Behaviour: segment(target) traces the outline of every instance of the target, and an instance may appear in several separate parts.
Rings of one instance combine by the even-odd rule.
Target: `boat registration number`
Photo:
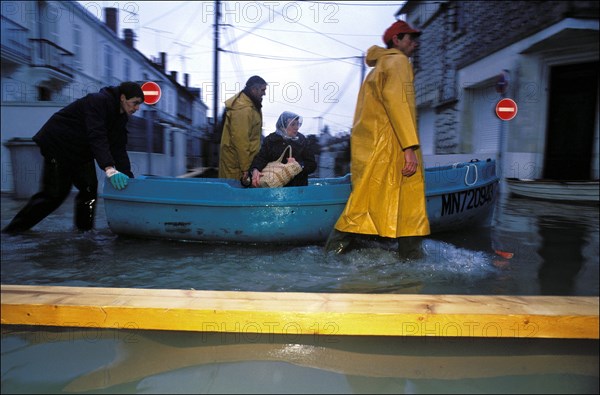
[[[442,205],[441,216],[457,214],[468,210],[475,209],[491,203],[494,198],[495,188],[495,184],[489,184],[489,185],[467,190],[465,191],[451,193],[442,195]]]

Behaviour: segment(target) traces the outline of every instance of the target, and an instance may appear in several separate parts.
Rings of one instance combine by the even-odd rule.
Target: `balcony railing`
[[[29,39],[33,44],[33,60],[31,66],[34,67],[43,67],[48,68],[72,78],[74,70],[73,68],[74,54],[46,39],[40,38],[38,39]]]
[[[1,50],[3,59],[9,59],[24,64],[28,64],[31,59],[31,48],[27,40],[28,29],[22,26],[2,15],[1,18]]]

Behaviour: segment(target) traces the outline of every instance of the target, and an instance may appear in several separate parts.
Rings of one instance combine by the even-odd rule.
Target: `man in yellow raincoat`
[[[264,79],[258,76],[253,76],[248,79],[243,90],[225,102],[226,108],[220,147],[218,175],[221,178],[229,178],[239,180],[246,174],[254,157],[260,150],[262,130],[262,99],[266,92],[267,84]]]
[[[363,83],[359,93],[351,135],[351,157],[352,191],[344,210],[326,244],[326,250],[340,253],[350,244],[348,233],[379,236],[389,238],[398,238],[400,253],[407,257],[418,256],[422,253],[420,236],[429,235],[430,229],[426,209],[424,171],[417,127],[412,65],[409,59],[418,45],[417,37],[422,33],[403,21],[396,21],[384,33],[383,40],[387,47],[372,46],[367,50],[366,63],[373,68]]]

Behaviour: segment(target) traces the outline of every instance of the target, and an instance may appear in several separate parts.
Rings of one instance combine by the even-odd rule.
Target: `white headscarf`
[[[281,136],[285,139],[297,140],[299,136],[292,137],[288,136],[286,130],[289,125],[293,120],[298,119],[299,126],[303,125],[302,124],[302,117],[297,114],[288,111],[284,111],[280,116],[276,123],[276,133]]]

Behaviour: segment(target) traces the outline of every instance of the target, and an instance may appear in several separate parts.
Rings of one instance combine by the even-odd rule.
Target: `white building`
[[[183,83],[177,81],[177,72],[167,72],[166,65],[167,56],[163,52],[157,60],[148,59],[134,47],[135,39],[134,31],[126,27],[127,18],[120,18],[117,8],[101,9],[98,4],[91,2],[85,6],[73,1],[1,1],[1,136],[2,142],[1,191],[14,191],[14,177],[39,177],[41,164],[29,163],[13,166],[6,143],[16,138],[27,139],[32,137],[54,112],[88,93],[99,91],[103,86],[116,85],[124,81],[155,81],[161,88],[161,100],[154,106],[143,105],[129,123],[129,150],[134,174],[180,175],[186,172],[188,165],[199,166],[202,161],[202,140],[207,130],[207,106],[201,101],[199,88],[189,88],[189,75],[184,75]],[[119,32],[119,20],[125,25],[121,36]],[[154,125],[151,132],[147,125]]]

